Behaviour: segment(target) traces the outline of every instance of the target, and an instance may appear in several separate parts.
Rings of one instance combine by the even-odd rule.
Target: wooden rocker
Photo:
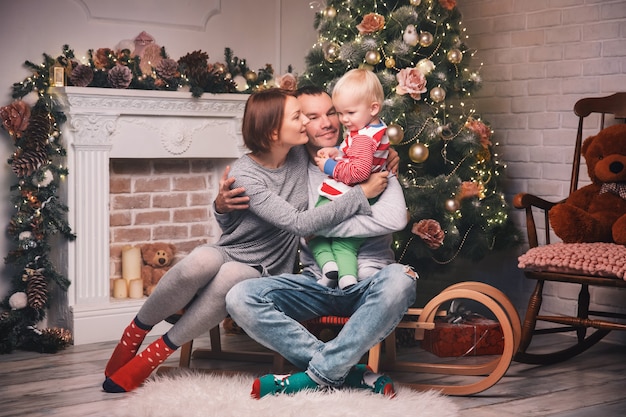
[[[536,281],[535,289],[530,298],[522,329],[522,337],[519,349],[515,357],[516,361],[531,364],[550,364],[560,362],[576,356],[596,344],[612,330],[626,330],[626,315],[607,309],[591,308],[590,288],[615,293],[621,288],[626,288],[626,280],[617,277],[593,275],[583,272],[574,271],[569,268],[551,268],[540,266],[524,269],[525,276]],[[612,115],[615,119],[626,118],[626,91],[603,97],[583,98],[575,103],[574,112],[579,118],[577,133],[575,140],[569,195],[578,189],[582,153],[581,149],[584,135],[592,135],[605,128],[605,115]],[[548,212],[558,202],[550,202],[532,194],[520,193],[513,199],[513,204],[516,208],[525,210],[528,242],[530,250],[539,251],[549,249],[551,242],[551,231]],[[577,305],[574,306],[575,314],[566,311],[546,313],[541,311],[545,282],[576,284],[578,289]],[[566,347],[550,351],[535,349],[530,342],[543,334],[573,332],[574,336]],[[591,129],[585,123],[589,124],[589,119],[594,122]],[[540,239],[543,235],[544,244],[540,246]],[[544,233],[539,233],[542,226]]]

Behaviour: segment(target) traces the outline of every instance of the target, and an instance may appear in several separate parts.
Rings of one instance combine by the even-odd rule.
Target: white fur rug
[[[254,377],[243,375],[220,375],[188,372],[158,376],[127,396],[123,401],[116,403],[112,414],[121,417],[245,417],[357,417],[400,416],[423,417],[458,417],[458,407],[448,398],[436,392],[417,392],[405,387],[396,387],[397,395],[392,399],[362,390],[335,390],[331,392],[302,392],[290,395],[267,396],[259,400],[250,397],[250,391]]]

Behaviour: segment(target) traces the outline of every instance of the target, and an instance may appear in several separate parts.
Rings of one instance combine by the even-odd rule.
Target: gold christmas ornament
[[[374,65],[378,64],[380,62],[381,58],[381,57],[380,53],[376,50],[371,50],[365,53],[365,60],[367,64]]]
[[[395,67],[396,63],[394,58],[392,57],[387,57],[385,60],[385,67],[390,69]]]
[[[423,58],[425,59],[421,59],[416,65],[416,67],[423,75],[427,75],[430,74],[435,67],[435,64],[430,60],[426,58]]]
[[[332,18],[336,17],[337,13],[337,11],[334,7],[330,6],[329,6],[322,11],[322,15],[328,18]]]
[[[245,73],[245,79],[251,82],[255,82],[256,81],[258,76],[257,75],[255,72],[250,70]]]
[[[430,92],[430,97],[434,102],[438,103],[444,100],[445,100],[446,94],[445,90],[443,88],[439,87],[434,87]]]
[[[416,143],[410,147],[409,152],[409,156],[412,161],[416,163],[422,163],[428,159],[429,153],[428,147],[420,143]]]
[[[413,6],[419,6],[421,4],[421,0],[410,0],[410,4]]]
[[[419,37],[419,44],[423,47],[427,47],[431,45],[433,41],[433,35],[430,33],[425,31],[421,31]]]
[[[328,42],[323,45],[322,49],[324,56],[324,57],[328,62],[333,63],[339,58],[340,46],[334,42]]]
[[[399,125],[395,124],[388,124],[386,132],[388,137],[391,144],[396,145],[400,143],[403,140],[404,134],[403,128]]]
[[[447,54],[447,57],[448,61],[454,64],[458,64],[462,61],[463,57],[463,52],[456,48],[452,48],[454,49],[449,50]]]
[[[445,209],[450,212],[454,212],[458,210],[459,208],[459,203],[454,199],[447,199],[445,203]]]

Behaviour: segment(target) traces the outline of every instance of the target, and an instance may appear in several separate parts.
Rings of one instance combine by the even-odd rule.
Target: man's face
[[[309,119],[309,123],[305,126],[309,140],[307,146],[309,149],[336,146],[339,138],[340,126],[337,114],[333,106],[331,98],[328,94],[324,93],[319,95],[302,95],[298,97],[303,114]]]

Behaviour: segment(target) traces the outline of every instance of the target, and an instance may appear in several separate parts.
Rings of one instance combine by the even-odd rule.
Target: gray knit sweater
[[[308,236],[321,229],[334,226],[355,214],[371,214],[371,208],[360,187],[355,187],[341,199],[308,211],[307,179],[308,155],[303,145],[291,149],[284,165],[276,169],[269,169],[261,166],[245,154],[232,165],[230,176],[236,180],[232,187],[244,187],[250,199],[250,209],[234,212],[227,225],[223,225],[223,234],[214,246],[223,253],[226,259],[242,262],[252,266],[261,265],[266,275],[275,275],[293,271],[300,236]]]

